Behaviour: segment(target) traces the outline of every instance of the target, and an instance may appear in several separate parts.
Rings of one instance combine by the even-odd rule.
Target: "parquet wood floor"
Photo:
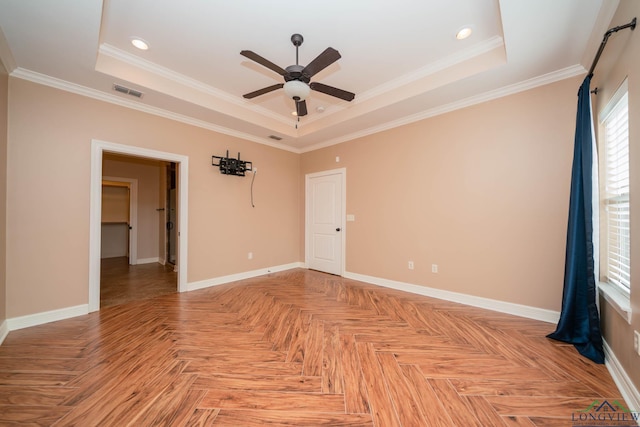
[[[89,315],[11,332],[0,349],[0,425],[107,426],[445,426],[570,426],[572,414],[589,406],[594,400],[623,401],[605,366],[592,364],[577,354],[574,348],[545,338],[554,325],[377,287],[313,271],[298,269],[188,293],[167,295],[106,308]]]
[[[177,292],[177,275],[172,264],[163,265],[156,263],[129,265],[127,257],[101,258],[100,287],[100,307],[106,307]]]

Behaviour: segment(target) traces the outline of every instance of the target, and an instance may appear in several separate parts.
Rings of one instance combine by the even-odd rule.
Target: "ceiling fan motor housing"
[[[291,65],[285,68],[287,73],[284,77],[285,81],[297,80],[301,81],[305,83],[309,83],[311,78],[303,74],[304,67],[300,65]]]

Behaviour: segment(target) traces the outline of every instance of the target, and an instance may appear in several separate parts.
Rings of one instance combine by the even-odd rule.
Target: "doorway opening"
[[[89,312],[100,310],[102,258],[102,224],[103,214],[102,210],[103,196],[102,186],[103,182],[103,159],[114,156],[127,159],[134,162],[156,165],[162,172],[158,182],[167,182],[165,166],[174,163],[175,179],[175,206],[173,220],[175,232],[174,243],[174,258],[169,270],[174,275],[173,291],[183,292],[187,290],[186,276],[187,268],[187,220],[188,157],[176,154],[100,141],[93,139],[91,147],[92,154],[91,161],[90,241],[89,262]],[[130,234],[137,236],[137,246],[134,251],[129,248],[129,258],[121,256],[121,264],[127,268],[129,274],[133,271],[137,277],[153,275],[153,272],[146,271],[149,267],[157,269],[161,267],[161,273],[166,273],[168,257],[164,251],[167,244],[164,231],[167,227],[168,210],[163,201],[152,206],[152,215],[156,215],[155,230],[157,237],[154,242],[145,242],[153,246],[151,250],[142,248],[144,243],[139,237],[145,233],[135,231],[143,226],[140,221],[141,211],[129,218]],[[140,188],[138,188],[138,199],[142,198]],[[138,221],[134,228],[133,221],[136,216]],[[156,187],[156,197],[160,192],[159,187]],[[108,175],[117,175],[111,170]],[[130,207],[135,204],[130,202]]]
[[[177,292],[176,273],[174,272],[175,258],[170,265],[165,263],[165,200],[167,181],[165,174],[168,165],[167,161],[109,153],[104,153],[102,167],[103,171],[102,192],[100,299],[100,308]],[[173,214],[175,218],[177,206],[174,206]]]

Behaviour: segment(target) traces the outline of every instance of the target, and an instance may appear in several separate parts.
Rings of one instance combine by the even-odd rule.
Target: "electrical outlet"
[[[634,331],[634,349],[639,356],[640,356],[640,332],[636,331]]]
[[[253,253],[251,252],[248,253],[248,258],[249,260],[253,259]]]
[[[409,270],[413,270],[414,268],[414,262],[412,261],[408,261],[408,268]]]
[[[438,265],[436,264],[432,264],[431,269],[432,273],[438,273]]]

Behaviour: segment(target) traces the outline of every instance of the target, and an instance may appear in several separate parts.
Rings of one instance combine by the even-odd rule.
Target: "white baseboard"
[[[143,259],[138,258],[136,262],[137,265],[144,264],[155,263],[159,263],[160,261],[159,257],[154,257],[152,258],[141,258]]]
[[[605,355],[605,364],[621,394],[628,406],[628,409],[633,412],[640,412],[640,393],[634,385],[632,381],[606,341],[603,340],[603,344]]]
[[[39,313],[8,319],[6,320],[8,331],[11,331],[39,325],[47,323],[70,318],[87,314],[89,313],[88,304],[81,305]]]
[[[8,319],[4,321],[0,324],[0,345],[8,334],[11,331],[44,324],[87,314],[89,313],[88,304],[75,306]],[[209,287],[240,280],[291,269],[303,267],[304,263],[294,263],[271,267],[225,276],[187,284],[187,290],[190,291]],[[151,258],[147,259],[139,259],[137,264],[146,263],[159,262],[159,258]]]
[[[305,263],[297,262],[294,263],[271,267],[264,268],[220,277],[193,282],[187,284],[187,291],[191,291],[220,285],[232,282],[251,278],[277,272],[298,268],[303,268]]]
[[[2,344],[4,340],[7,336],[9,332],[7,321],[8,320],[4,320],[0,325],[0,345]]]
[[[557,323],[559,319],[559,312],[479,297],[448,291],[354,273],[345,272],[343,277],[380,286],[399,290],[416,294],[464,304],[551,323]],[[10,331],[52,322],[82,315],[88,314],[88,304],[8,319],[0,325],[0,338],[4,339],[2,334]],[[302,261],[278,266],[268,267],[250,271],[193,282],[187,284],[187,291],[202,289],[282,271],[298,268],[306,268]],[[159,262],[155,258],[153,262]]]
[[[345,272],[344,277],[380,286],[421,295],[463,304],[518,316],[553,323],[557,323],[560,317],[560,313],[555,311],[512,303],[480,297],[433,288],[412,284],[347,272]]]

